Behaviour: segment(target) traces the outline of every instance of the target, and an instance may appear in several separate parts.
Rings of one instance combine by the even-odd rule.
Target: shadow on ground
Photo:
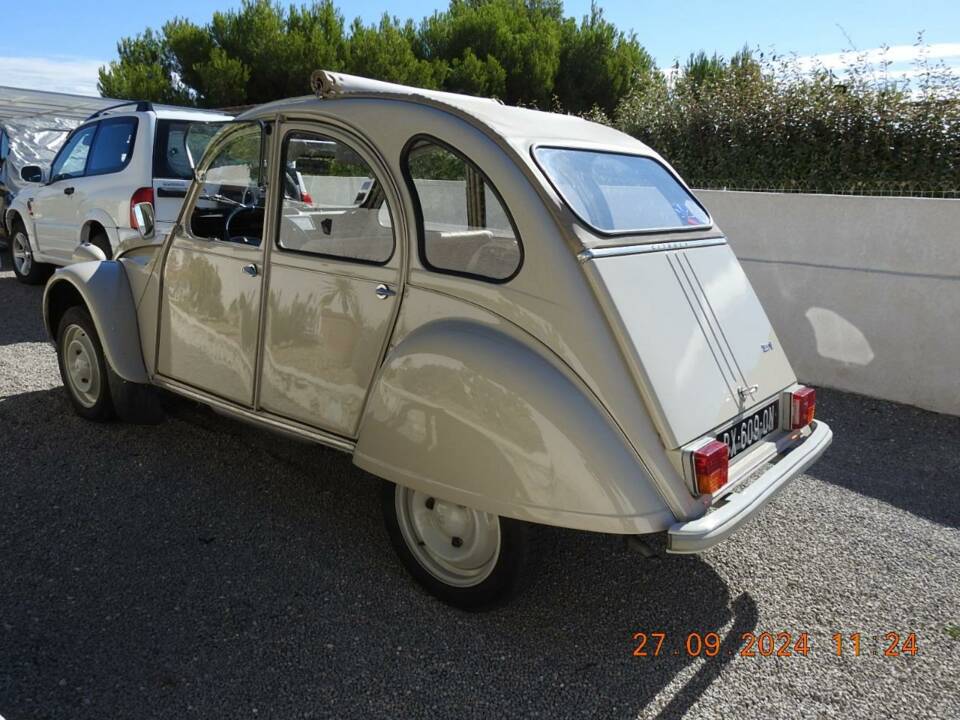
[[[818,416],[832,426],[835,441],[824,457],[808,471],[808,475],[882,501],[913,514],[950,527],[960,528],[960,497],[956,492],[956,478],[960,476],[960,418],[931,412],[912,407],[852,394],[823,389],[818,392]]]
[[[680,641],[690,630],[728,632],[726,647],[735,648],[741,633],[755,628],[759,611],[749,594],[731,598],[724,582],[705,562],[691,557],[644,562],[614,538],[544,529],[545,554],[532,587],[511,606],[488,614],[470,615],[441,606],[413,585],[389,549],[378,511],[378,481],[356,469],[346,455],[255,431],[179,399],[167,402],[172,417],[159,426],[93,425],[73,416],[61,389],[17,395],[0,401],[0,447],[4,519],[0,535],[0,704],[7,716],[169,717],[194,710],[199,717],[234,717],[257,710],[264,717],[296,717],[327,714],[500,716],[554,713],[632,718],[689,663]],[[702,664],[660,716],[680,717],[715,679],[732,656]],[[632,658],[634,631],[668,633],[668,644],[659,658]]]
[[[23,342],[42,342],[47,340],[42,318],[42,310],[43,286],[30,286],[19,282],[12,273],[5,273],[0,276],[0,291],[3,297],[3,303],[0,307],[0,346]],[[0,251],[1,263],[4,269],[9,269],[9,262],[6,251]]]

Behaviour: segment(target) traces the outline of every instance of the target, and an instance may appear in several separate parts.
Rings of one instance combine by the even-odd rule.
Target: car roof
[[[160,119],[183,120],[214,122],[223,122],[233,120],[232,115],[213,110],[198,109],[133,101],[103,109],[86,119],[84,123],[94,120],[111,117],[128,117],[152,112]]]
[[[521,149],[537,145],[552,145],[615,150],[658,157],[654,151],[636,139],[611,127],[576,116],[505,105],[494,99],[417,88],[324,70],[313,73],[312,82],[316,95],[280,100],[256,107],[238,116],[238,120],[252,120],[294,109],[305,111],[339,99],[356,98],[375,98],[391,101],[411,102],[445,109],[484,127]]]

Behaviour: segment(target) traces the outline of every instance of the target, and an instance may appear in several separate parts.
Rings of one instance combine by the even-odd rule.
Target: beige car
[[[726,539],[826,450],[832,438],[828,425],[814,419],[815,393],[799,384],[757,297],[722,232],[673,170],[651,149],[619,131],[578,118],[505,106],[495,101],[410,88],[318,71],[313,96],[261,105],[219,131],[199,164],[177,225],[162,245],[152,245],[152,207],[135,207],[141,237],[118,249],[115,260],[78,263],[58,271],[47,284],[43,309],[71,401],[84,418],[147,420],[157,415],[153,386],[205,403],[237,418],[349,452],[358,466],[383,479],[385,523],[399,556],[420,584],[448,603],[473,609],[503,601],[524,577],[532,523],[628,536],[635,547],[651,548],[642,536],[664,532],[669,553],[698,553]]]

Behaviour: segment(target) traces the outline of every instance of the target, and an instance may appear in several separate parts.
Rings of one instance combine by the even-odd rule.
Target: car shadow
[[[180,399],[165,398],[168,420],[154,427],[89,423],[73,415],[62,388],[0,399],[1,499],[7,518],[0,528],[0,705],[30,714],[114,717],[167,716],[190,711],[200,717],[249,715],[254,707],[262,717],[289,717],[323,711],[342,716],[469,716],[583,715],[634,718],[654,702],[657,718],[682,717],[736,655],[742,633],[756,629],[760,610],[749,593],[732,597],[724,579],[707,563],[693,556],[644,560],[615,537],[542,528],[537,546],[539,568],[526,592],[502,609],[480,614],[463,613],[436,602],[414,585],[391,551],[379,514],[379,481],[354,467],[348,455],[255,430]],[[685,641],[693,633],[722,636],[721,654],[704,662],[689,656]],[[647,657],[634,657],[637,631],[648,633]],[[660,655],[653,657],[654,632],[666,634]]]
[[[960,473],[960,418],[859,395],[821,388],[818,392],[817,416],[829,424],[834,432],[834,441],[827,453],[807,471],[808,475],[884,502],[931,521],[954,528],[960,527],[960,499],[955,491],[956,479]]]
[[[23,342],[42,342],[47,340],[42,319],[42,309],[43,287],[26,285],[18,281],[9,267],[9,260],[3,259],[5,264],[0,272],[0,288],[5,302],[0,309],[0,345],[5,345]],[[4,257],[6,253],[0,251],[0,257]]]

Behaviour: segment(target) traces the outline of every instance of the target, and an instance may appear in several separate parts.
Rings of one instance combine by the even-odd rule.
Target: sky
[[[838,52],[853,48],[862,53],[890,45],[894,72],[908,72],[918,31],[923,31],[932,57],[960,70],[960,3],[955,0],[874,1],[810,0],[788,4],[767,0],[744,0],[735,3],[701,0],[674,2],[667,0],[611,0],[599,2],[607,17],[622,29],[631,30],[664,69],[700,49],[728,56],[745,45],[809,58],[818,57],[828,64],[842,65]],[[240,5],[239,0],[169,0],[135,3],[107,0],[79,3],[74,0],[3,0],[1,14],[4,31],[0,36],[0,85],[96,95],[97,68],[115,58],[117,40],[163,24],[176,15],[204,24],[217,11]],[[429,0],[352,0],[338,3],[349,23],[356,15],[372,23],[385,11],[402,18],[420,18],[448,4]],[[589,12],[590,0],[565,0],[566,14],[579,17]]]

